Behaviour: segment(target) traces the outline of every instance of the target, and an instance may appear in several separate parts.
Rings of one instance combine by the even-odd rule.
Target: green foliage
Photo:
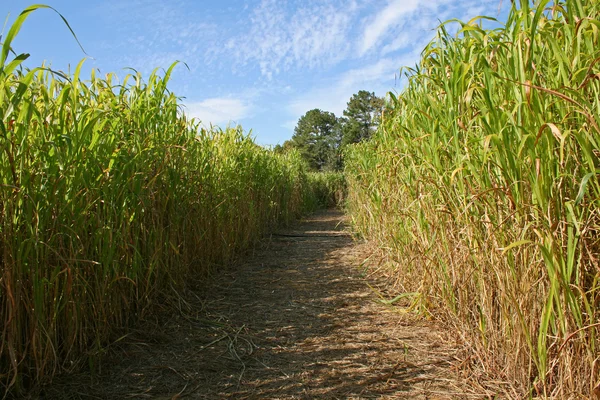
[[[312,172],[308,174],[309,186],[311,190],[312,196],[308,197],[310,204],[309,208],[313,209],[320,208],[324,208],[341,207],[345,200],[347,193],[347,189],[346,180],[344,174],[340,172]]]
[[[384,103],[384,99],[378,97],[372,92],[362,90],[353,95],[347,104],[347,108],[343,111],[344,116],[340,120],[342,135],[341,145],[344,146],[354,143],[358,143],[369,139],[376,130],[380,122],[380,118]]]
[[[69,370],[85,356],[97,353],[115,331],[138,319],[164,293],[181,287],[187,277],[204,275],[229,261],[278,224],[288,222],[309,208],[314,195],[304,162],[297,150],[278,155],[255,144],[239,127],[205,130],[181,114],[178,98],[166,88],[175,63],[161,75],[155,70],[145,82],[139,74],[126,76],[120,83],[112,73],[101,79],[93,71],[90,81],[80,81],[81,63],[72,76],[57,75],[42,67],[29,71],[18,66],[27,56],[8,57],[11,40],[32,8],[23,13],[3,44],[0,71],[0,327],[0,384],[15,395],[30,382],[46,381],[59,371]]]
[[[313,171],[340,171],[343,165],[342,154],[342,147],[352,143],[357,143],[369,139],[379,123],[381,114],[384,104],[384,100],[367,91],[362,90],[352,96],[347,104],[347,108],[344,112],[344,117],[337,119],[333,113],[315,109],[309,111],[299,119],[292,138],[281,146],[276,146],[275,152],[282,153],[292,148],[298,149]]]
[[[338,168],[339,160],[339,131],[336,117],[333,113],[324,111],[318,109],[314,109],[309,111],[303,116],[299,120],[291,140],[291,145],[299,151],[302,156],[307,162],[310,168],[315,171],[333,170]]]
[[[425,49],[418,67],[405,70],[409,85],[397,99],[391,94],[392,107],[372,141],[352,146],[345,159],[349,190],[349,208],[358,231],[387,248],[397,264],[396,272],[405,292],[420,292],[418,307],[450,321],[472,347],[473,354],[503,381],[513,383],[521,394],[557,398],[591,397],[593,386],[599,382],[598,356],[599,350],[600,258],[600,130],[598,125],[600,105],[600,45],[600,2],[572,0],[554,2],[538,1],[533,8],[524,0],[519,8],[514,5],[504,27],[485,31],[475,22],[461,23],[458,35],[453,38],[442,25],[436,38]]]

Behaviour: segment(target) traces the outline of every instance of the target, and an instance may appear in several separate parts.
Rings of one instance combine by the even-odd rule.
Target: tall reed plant
[[[70,76],[43,68],[28,69],[21,66],[27,54],[11,55],[11,43],[29,14],[42,6],[31,6],[18,17],[3,41],[0,56],[0,385],[15,395],[32,383],[48,381],[55,373],[79,366],[85,355],[103,347],[116,330],[135,321],[166,291],[181,288],[185,277],[206,275],[207,271],[215,271],[278,224],[289,222],[305,211],[311,191],[306,167],[296,152],[280,156],[259,146],[239,127],[206,129],[184,115],[179,99],[166,88],[175,64],[163,72],[155,70],[145,81],[140,74],[131,74],[119,81],[113,73],[101,76],[94,70],[87,82],[80,78],[81,62]]]
[[[506,22],[496,29],[483,29],[482,17],[463,24],[454,36],[443,23],[434,39],[424,50],[418,66],[404,70],[409,83],[399,96],[390,95],[390,109],[384,113],[383,123],[372,141],[353,147],[346,158],[350,211],[358,231],[388,249],[404,291],[417,293],[414,306],[451,323],[465,343],[471,346],[473,365],[513,387],[511,396],[526,395],[560,398],[589,397],[600,379],[600,147],[600,2],[578,0],[522,2],[513,5]]]
[[[319,208],[326,208],[343,207],[347,193],[347,188],[344,174],[340,172],[334,172],[326,171],[324,172],[310,172],[308,175],[310,191],[309,195],[313,194],[308,198],[311,204],[307,207],[312,209]]]

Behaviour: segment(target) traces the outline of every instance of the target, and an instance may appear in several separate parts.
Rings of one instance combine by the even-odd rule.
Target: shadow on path
[[[465,398],[455,387],[448,367],[454,352],[443,345],[439,335],[429,324],[411,319],[376,301],[377,297],[361,276],[358,267],[365,257],[364,250],[344,231],[343,214],[330,210],[315,214],[295,225],[292,229],[279,232],[267,239],[246,262],[222,273],[207,290],[185,293],[179,311],[161,318],[161,322],[143,325],[121,342],[112,346],[110,354],[93,377],[88,373],[68,377],[45,389],[46,398],[130,398],[175,399],[179,398],[216,399],[223,398],[264,399],[431,398]]]

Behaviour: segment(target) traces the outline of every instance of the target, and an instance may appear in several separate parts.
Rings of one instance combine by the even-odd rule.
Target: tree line
[[[314,109],[307,112],[299,119],[291,139],[274,148],[274,152],[284,152],[294,148],[298,150],[311,169],[317,171],[334,171],[341,170],[343,166],[343,150],[347,145],[360,142],[369,139],[379,124],[384,104],[384,99],[376,96],[373,92],[362,90],[350,97],[342,116],[338,118],[334,113],[318,109]]]

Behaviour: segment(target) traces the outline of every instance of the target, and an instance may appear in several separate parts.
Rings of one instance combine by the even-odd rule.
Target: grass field
[[[310,175],[297,152],[278,155],[257,145],[240,127],[206,129],[184,115],[178,98],[166,88],[175,64],[165,71],[156,71],[144,80],[138,73],[118,79],[113,73],[100,77],[95,71],[86,82],[80,77],[81,63],[71,77],[42,67],[27,70],[21,66],[27,55],[11,55],[10,46],[26,17],[38,7],[25,9],[3,40],[0,63],[0,384],[16,393],[34,383],[45,382],[58,372],[76,369],[87,360],[91,366],[107,342],[151,308],[182,287],[185,279],[202,277],[221,268],[278,224],[286,223],[322,203],[330,203],[320,178]]]
[[[474,384],[494,384],[493,390],[508,397],[587,398],[600,388],[600,118],[600,2],[578,0],[536,1],[534,6],[525,0],[513,5],[506,22],[493,29],[484,28],[485,18],[458,24],[458,33],[443,23],[416,67],[403,69],[408,84],[401,94],[391,96],[375,138],[351,147],[345,155],[345,173],[311,174],[297,151],[279,154],[259,146],[239,127],[207,129],[184,115],[179,98],[167,88],[174,65],[144,78],[136,73],[123,77],[95,72],[83,81],[80,63],[72,75],[22,65],[28,56],[11,52],[11,44],[26,17],[42,5],[27,8],[1,40],[0,65],[0,384],[7,393],[19,395],[35,384],[47,382],[58,373],[73,371],[87,364],[91,370],[109,342],[118,340],[124,329],[150,313],[154,305],[166,302],[189,281],[218,273],[270,230],[318,207],[342,205],[344,198],[356,230],[384,250],[399,290],[412,300],[410,309],[446,322],[470,353],[466,363]]]
[[[414,293],[414,308],[454,325],[457,336],[470,347],[473,370],[497,377],[516,397],[525,394],[558,398],[588,398],[600,378],[600,263],[600,130],[599,126],[600,98],[600,2],[568,0],[555,2],[536,1],[533,8],[527,0],[514,5],[505,24],[495,29],[482,29],[479,19],[460,24],[458,35],[450,34],[444,23],[415,68],[403,69],[409,83],[400,95],[392,96],[379,132],[373,141],[356,146],[346,157],[350,210],[357,230],[387,250],[402,291]]]

